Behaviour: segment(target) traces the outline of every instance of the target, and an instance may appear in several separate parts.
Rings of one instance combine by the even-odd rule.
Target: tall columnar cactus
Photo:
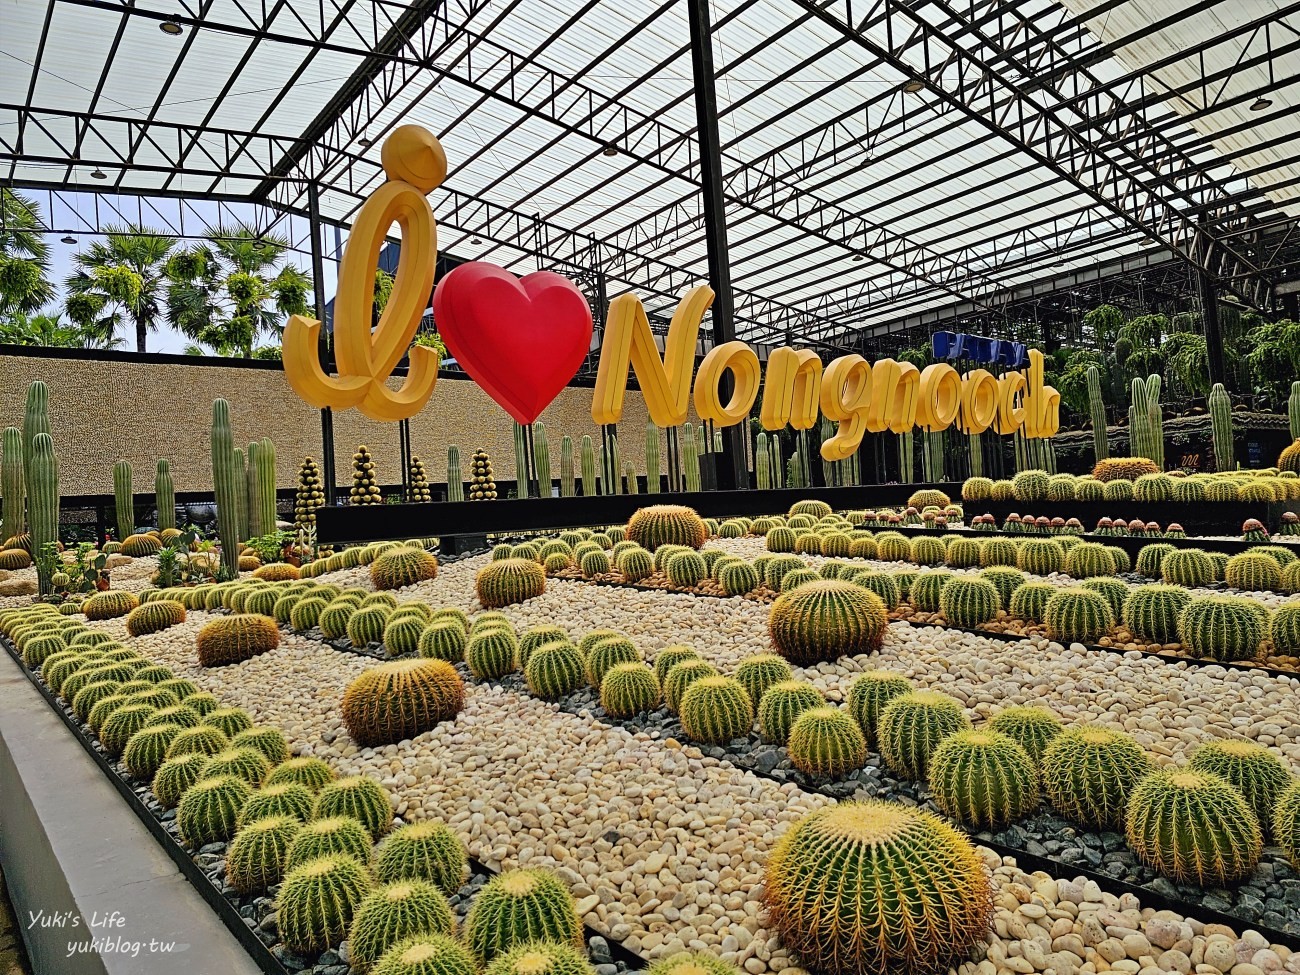
[[[1095,459],[1101,461],[1109,456],[1109,447],[1107,435],[1107,424],[1099,371],[1096,366],[1089,366],[1086,372],[1089,406],[1093,432]]]
[[[258,458],[260,446],[256,441],[248,445],[246,456],[245,483],[245,507],[248,524],[248,538],[261,536],[267,530],[262,527],[262,510],[258,502],[260,494],[260,470]]]
[[[621,494],[622,467],[617,436],[615,435],[603,443],[600,451],[601,465],[601,476],[604,495],[610,495]]]
[[[33,440],[29,469],[29,516],[33,551],[39,553],[48,545],[57,543],[58,537],[59,495],[59,469],[52,438],[48,433],[39,433]],[[44,560],[39,560],[38,565],[40,591],[43,595],[50,590],[50,580],[43,565]]]
[[[1289,430],[1293,440],[1300,439],[1300,381],[1294,381],[1292,385],[1288,403]]]
[[[0,457],[0,499],[4,502],[0,512],[0,544],[6,539],[22,533],[24,524],[25,472],[23,443],[21,429],[9,426],[4,432],[1,447],[3,453]]]
[[[533,425],[533,448],[534,466],[539,488],[539,497],[546,498],[550,497],[551,491],[551,468],[549,447],[545,427],[540,421]]]
[[[627,494],[639,494],[639,488],[635,466],[630,460],[624,463],[624,473],[626,480]]]
[[[773,487],[772,478],[769,438],[766,432],[757,433],[754,461],[756,485],[759,490],[768,490]]]
[[[516,420],[512,423],[516,484],[517,488],[516,495],[520,498],[527,498],[530,494],[530,487],[528,479],[527,447],[526,428]]]
[[[269,438],[264,438],[257,443],[256,469],[257,473],[257,495],[249,499],[250,510],[255,503],[258,508],[262,533],[275,532],[277,519],[275,471],[276,467],[275,446]]]
[[[912,430],[898,435],[900,472],[900,482],[905,483],[912,483],[914,479],[914,442]]]
[[[682,447],[683,467],[686,490],[690,492],[697,492],[701,490],[701,484],[699,458],[699,447],[694,428],[690,422],[683,424],[682,433]]]
[[[175,529],[176,525],[174,485],[170,470],[169,463],[165,458],[157,461],[155,480],[155,501],[157,513],[157,521],[159,530]]]
[[[592,438],[588,435],[584,435],[581,442],[581,474],[582,494],[585,498],[597,495],[597,481],[595,452]]]
[[[1215,458],[1215,466],[1218,471],[1227,471],[1235,469],[1235,463],[1231,417],[1231,403],[1225,388],[1221,383],[1215,383],[1209,395],[1208,402],[1212,424],[1212,441]]]
[[[42,381],[36,380],[28,386],[22,433],[24,476],[29,485],[31,480],[32,447],[35,437],[42,433],[51,433],[48,414],[48,386]]]
[[[774,488],[783,488],[785,484],[785,472],[781,449],[781,439],[779,434],[772,437],[769,443],[770,463]]]
[[[447,481],[447,496],[449,501],[464,501],[464,482],[461,468],[460,455],[458,446],[453,444],[448,446]]]
[[[1130,453],[1135,456],[1146,457],[1154,460],[1148,426],[1149,416],[1146,381],[1136,377],[1131,382],[1130,392],[1131,402],[1129,414],[1130,424]]]
[[[241,541],[249,537],[248,499],[247,490],[247,462],[245,453],[242,448],[235,448],[233,452],[235,480],[237,488],[235,502],[236,519],[238,536]]]
[[[984,477],[984,462],[982,450],[982,435],[977,433],[968,434],[970,462],[970,472],[972,477]]]
[[[131,465],[126,460],[119,460],[113,467],[116,525],[119,541],[135,533],[134,502]],[[27,466],[30,473],[30,461]]]
[[[1163,414],[1160,400],[1162,379],[1158,374],[1151,374],[1146,381],[1146,402],[1147,410],[1146,427],[1149,446],[1153,452],[1149,456],[1162,471],[1165,467],[1163,425]]]
[[[576,490],[574,464],[574,454],[572,438],[567,434],[562,437],[561,444],[560,473],[560,497],[576,497]]]
[[[238,573],[239,545],[238,499],[243,485],[238,481],[228,402],[222,398],[213,402],[213,416],[210,439],[211,460],[224,574],[234,579]]]
[[[659,430],[653,421],[648,421],[646,431],[645,465],[647,474],[647,493],[660,493],[661,468],[660,457],[660,435]]]

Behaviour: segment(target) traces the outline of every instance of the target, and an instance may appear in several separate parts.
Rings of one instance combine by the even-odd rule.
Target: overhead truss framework
[[[1170,258],[1204,270],[1250,305],[1269,309],[1300,272],[1300,132],[1294,120],[1300,89],[1300,0],[1180,0],[1154,6],[1130,0],[714,0],[712,37],[737,333],[748,340],[851,343],[913,326],[938,307],[992,315],[1019,296],[1100,268]],[[378,149],[392,128],[413,121],[438,133],[452,162],[449,177],[431,196],[444,248],[524,270],[558,268],[605,295],[637,290],[656,319],[667,318],[681,290],[707,278],[688,28],[684,0],[258,0],[36,0],[8,8],[0,43],[0,180],[21,186],[255,202],[259,221],[304,212],[314,183],[325,218],[344,224],[383,178]]]

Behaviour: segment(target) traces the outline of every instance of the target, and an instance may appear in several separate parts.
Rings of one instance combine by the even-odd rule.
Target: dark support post
[[[707,246],[709,282],[715,293],[712,309],[712,336],[715,346],[734,340],[733,299],[730,281],[727,233],[718,126],[709,0],[687,0],[690,30],[705,237]],[[724,429],[722,453],[718,459],[718,489],[745,488],[748,484],[741,424]],[[719,392],[722,403],[729,402],[735,384],[728,376],[723,379]]]
[[[1211,383],[1224,383],[1226,371],[1222,338],[1219,316],[1219,304],[1214,278],[1204,268],[1197,268],[1197,284],[1202,313],[1204,334],[1206,342],[1209,378]]]
[[[401,480],[403,487],[403,498],[407,501],[411,500],[410,468],[412,457],[410,426],[409,419],[402,419],[398,424],[400,462],[401,466]]]
[[[311,238],[311,254],[314,300],[317,318],[322,321],[322,336],[328,332],[328,325],[325,321],[324,261],[322,236],[323,228],[320,216],[318,188],[316,183],[312,182],[308,184],[308,203]],[[336,492],[335,455],[332,410],[328,407],[321,410],[322,453],[322,478],[324,485],[325,505],[335,504]],[[322,364],[326,372],[330,371],[330,356],[327,351],[322,358]]]

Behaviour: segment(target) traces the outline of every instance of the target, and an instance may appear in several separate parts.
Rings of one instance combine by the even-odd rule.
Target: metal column
[[[719,139],[709,0],[686,0],[690,28],[704,225],[708,259],[709,282],[716,295],[712,308],[712,338],[716,346],[734,339],[733,300],[730,278],[726,219]],[[743,423],[726,428],[723,434],[723,450],[718,471],[718,489],[744,488],[749,485],[742,437],[747,425]],[[735,384],[727,375],[719,392],[723,403],[728,402]]]
[[[324,285],[324,264],[322,234],[324,228],[320,219],[318,185],[311,181],[308,185],[308,202],[311,237],[311,260],[316,316],[322,323],[321,336],[325,336],[328,332],[325,316],[326,303]],[[321,410],[322,456],[321,472],[326,505],[334,505],[336,496],[335,454],[332,410],[328,407]],[[331,370],[331,356],[326,348],[321,348],[322,366],[328,374]]]
[[[1224,383],[1226,371],[1219,313],[1219,305],[1216,286],[1213,278],[1206,270],[1197,268],[1197,285],[1202,313],[1203,327],[1206,345],[1209,378],[1211,383]]]

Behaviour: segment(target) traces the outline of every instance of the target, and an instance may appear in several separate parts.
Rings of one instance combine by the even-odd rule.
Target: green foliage
[[[1150,757],[1133,739],[1122,733],[1096,725],[1082,725],[1065,730],[1051,741],[1042,758],[1043,783],[1048,800],[1056,811],[1068,820],[1092,829],[1115,830],[1122,826],[1129,797],[1137,783],[1155,767]]]
[[[995,730],[959,731],[942,741],[932,755],[929,766],[929,782],[937,806],[948,815],[966,825],[981,829],[997,829],[1034,811],[1039,803],[1038,776],[1033,759],[1025,749],[1012,738]]]
[[[934,815],[874,800],[836,804],[808,815],[787,831],[768,858],[763,886],[771,925],[779,934],[783,944],[811,970],[837,975],[894,970],[918,972],[947,970],[988,935],[993,897],[981,858],[966,837]]]

